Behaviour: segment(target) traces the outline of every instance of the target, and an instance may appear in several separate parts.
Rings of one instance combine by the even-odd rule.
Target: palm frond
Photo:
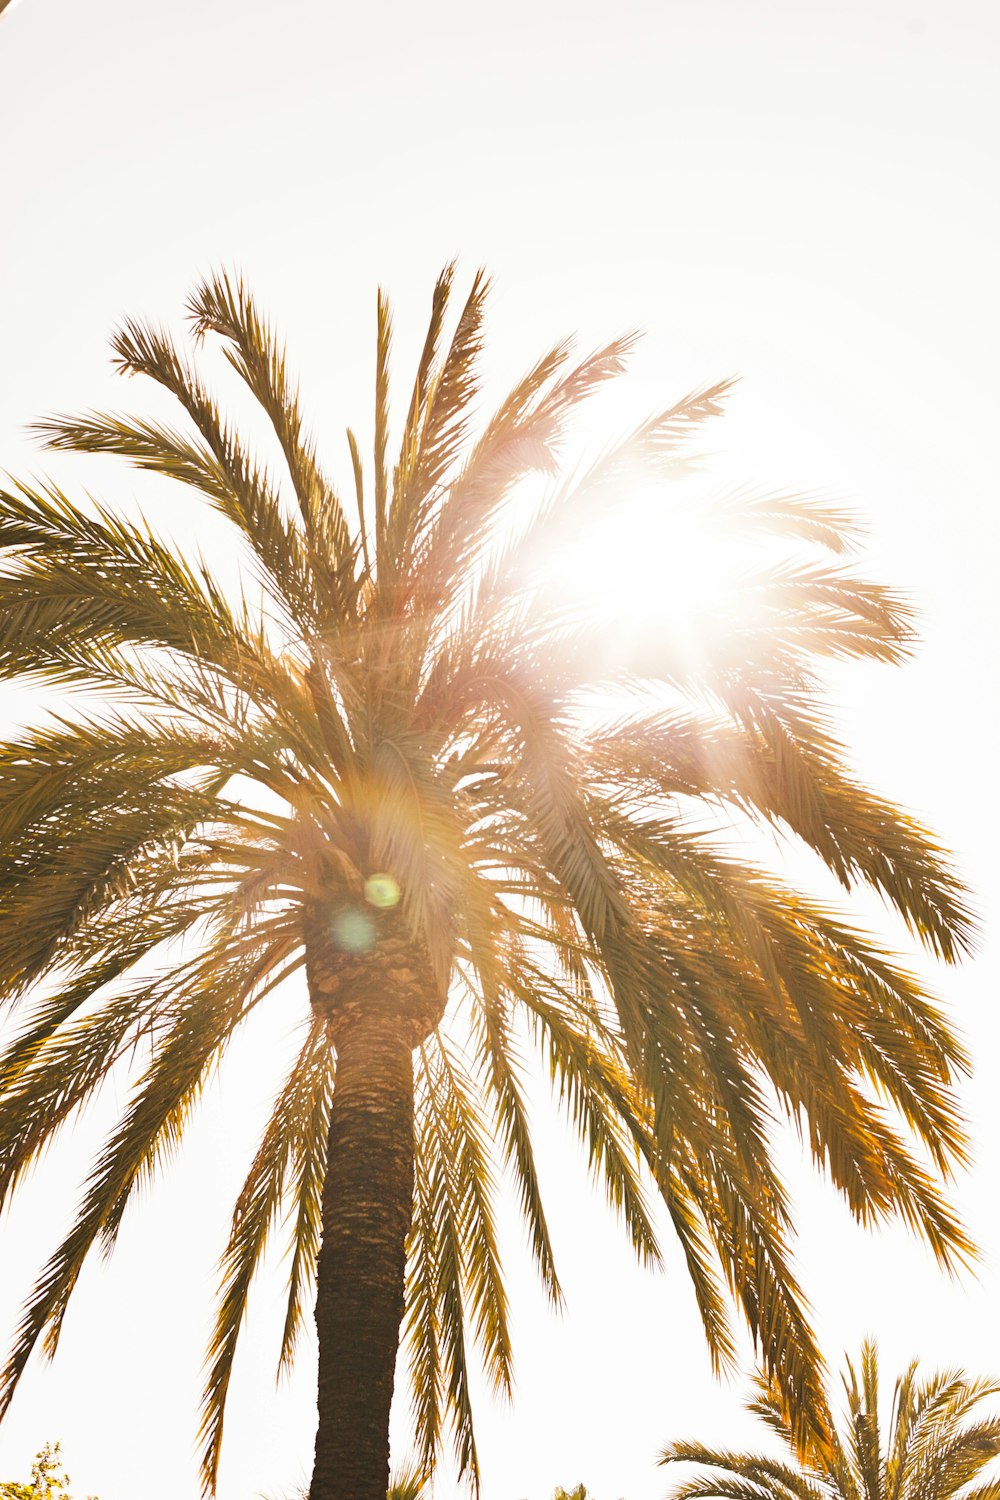
[[[214,1493],[221,1453],[225,1407],[238,1341],[247,1310],[250,1289],[286,1195],[290,1172],[298,1176],[296,1230],[293,1242],[294,1268],[280,1362],[287,1363],[301,1316],[301,1288],[315,1262],[320,1229],[313,1183],[303,1181],[325,1149],[332,1083],[332,1055],[323,1022],[314,1021],[276,1102],[236,1204],[229,1240],[221,1261],[221,1286],[214,1330],[207,1357],[208,1370],[199,1435],[203,1444],[202,1476],[205,1492]]]
[[[228,359],[268,416],[284,456],[305,527],[311,565],[322,583],[325,610],[349,615],[356,596],[355,576],[356,550],[338,496],[320,468],[314,445],[307,435],[298,400],[287,371],[284,351],[242,281],[221,273],[210,278],[198,287],[187,304],[195,331],[200,338],[212,331],[224,340]]]
[[[222,966],[217,952],[195,967],[188,989],[175,993],[167,1035],[141,1081],[136,1096],[106,1144],[90,1176],[76,1222],[46,1266],[24,1310],[14,1346],[0,1379],[0,1413],[6,1410],[37,1341],[44,1335],[46,1352],[54,1355],[69,1301],[86,1258],[96,1240],[112,1245],[132,1190],[152,1173],[159,1158],[177,1149],[189,1111],[200,1093],[209,1069],[252,1003],[289,972],[268,975],[276,960],[261,935],[256,950]]]
[[[389,496],[388,452],[389,406],[389,365],[392,337],[392,316],[388,299],[380,289],[377,301],[377,343],[374,430],[374,487],[376,562],[379,580],[385,580],[390,568],[389,541],[387,531]]]
[[[160,423],[93,412],[80,418],[56,417],[32,425],[52,450],[83,453],[110,453],[130,459],[138,468],[175,479],[204,495],[239,531],[251,549],[274,596],[292,617],[314,603],[315,585],[298,532],[283,518],[280,502],[268,476],[226,424],[209,396],[187,371],[183,385],[176,381],[176,389],[186,392],[185,406],[195,415],[199,435],[193,439]]]
[[[1000,1417],[971,1415],[982,1402],[1000,1394],[1000,1382],[972,1378],[957,1370],[939,1372],[919,1380],[917,1364],[911,1364],[896,1382],[889,1425],[884,1442],[880,1421],[880,1396],[877,1346],[873,1340],[864,1341],[858,1366],[847,1359],[843,1383],[847,1407],[839,1424],[832,1424],[824,1396],[818,1395],[812,1431],[802,1430],[797,1446],[787,1404],[771,1381],[761,1378],[748,1408],[776,1431],[787,1449],[787,1458],[777,1460],[753,1453],[714,1448],[689,1441],[671,1443],[661,1454],[661,1464],[695,1464],[705,1472],[671,1490],[671,1500],[684,1496],[730,1496],[748,1500],[752,1491],[780,1500],[901,1500],[969,1500],[970,1494],[991,1500],[998,1481],[980,1476],[1000,1453]]]

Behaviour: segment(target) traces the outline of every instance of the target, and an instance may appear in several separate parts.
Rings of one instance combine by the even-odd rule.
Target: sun
[[[693,667],[713,651],[746,614],[745,579],[746,553],[740,537],[684,483],[671,486],[640,484],[605,514],[582,526],[548,560],[546,586],[597,624],[607,670],[626,668],[643,675],[643,666],[666,654]]]

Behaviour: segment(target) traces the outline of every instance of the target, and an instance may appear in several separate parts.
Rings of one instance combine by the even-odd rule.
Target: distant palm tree
[[[895,1382],[888,1428],[881,1430],[877,1346],[866,1340],[861,1350],[860,1377],[849,1360],[844,1383],[847,1401],[846,1420],[839,1425],[817,1412],[811,1435],[796,1453],[795,1437],[783,1411],[782,1400],[762,1381],[749,1408],[783,1438],[789,1450],[787,1460],[775,1460],[766,1455],[720,1450],[689,1442],[672,1443],[662,1454],[661,1464],[696,1464],[705,1471],[671,1491],[671,1500],[998,1500],[1000,1477],[983,1474],[1000,1452],[1000,1416],[990,1412],[974,1414],[986,1399],[1000,1397],[1000,1381],[973,1379],[954,1369],[919,1379],[916,1361]]]
[[[75,1221],[29,1299],[0,1388],[5,1407],[38,1340],[52,1353],[87,1253],[113,1245],[132,1194],[171,1154],[204,1085],[236,1032],[264,999],[301,1023],[303,1034],[235,1208],[210,1356],[203,1424],[205,1485],[215,1486],[227,1392],[251,1283],[271,1233],[289,1210],[290,1288],[279,1362],[288,1364],[316,1282],[319,1416],[312,1499],[384,1500],[388,1476],[388,1419],[401,1322],[409,1357],[421,1463],[429,1464],[450,1427],[463,1471],[477,1472],[467,1360],[475,1346],[496,1389],[510,1390],[511,1355],[493,1197],[501,1166],[514,1182],[540,1274],[553,1302],[561,1298],[533,1155],[522,1052],[530,1032],[640,1257],[660,1256],[647,1191],[655,1185],[683,1250],[716,1364],[732,1360],[728,1285],[789,1401],[817,1387],[820,1364],[786,1250],[791,1205],[769,1154],[773,1089],[861,1221],[900,1213],[948,1264],[968,1249],[964,1233],[904,1140],[913,1131],[943,1174],[964,1155],[952,1085],[963,1053],[922,987],[837,916],[695,829],[690,809],[730,808],[802,840],[843,884],[878,890],[934,952],[952,961],[970,941],[964,894],[928,834],[853,778],[823,715],[819,670],[830,658],[903,659],[912,637],[904,604],[843,566],[854,532],[837,508],[785,496],[737,496],[719,510],[732,527],[795,544],[786,563],[760,562],[743,580],[754,614],[696,651],[665,637],[628,658],[603,622],[530,571],[595,519],[624,514],[634,486],[670,480],[692,428],[719,410],[722,385],[675,403],[572,478],[558,475],[559,440],[583,400],[621,370],[626,338],[573,365],[566,344],[545,353],[474,435],[486,280],[477,277],[447,345],[441,344],[454,275],[441,275],[394,462],[389,457],[390,308],[379,296],[373,464],[348,432],[359,521],[352,521],[309,439],[280,345],[241,284],[219,275],[198,288],[189,306],[197,339],[215,334],[273,430],[270,464],[252,455],[171,337],[129,321],[112,346],[121,372],[148,377],[178,403],[181,425],[95,413],[42,425],[55,449],[119,455],[200,495],[228,521],[243,588],[227,584],[194,547],[188,561],[146,525],[39,483],[0,491],[0,669],[62,692],[61,709],[0,751],[0,984],[23,1022],[0,1063],[0,1201],[118,1064],[133,1066],[136,1088],[94,1167]],[[527,475],[547,483],[532,520],[523,521]]]

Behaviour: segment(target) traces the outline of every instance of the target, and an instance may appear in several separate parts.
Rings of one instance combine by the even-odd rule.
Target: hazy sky
[[[728,420],[712,436],[752,478],[846,494],[872,522],[874,568],[920,601],[926,643],[911,668],[846,677],[844,708],[862,774],[931,821],[955,850],[987,922],[983,954],[960,974],[939,977],[978,1062],[968,1097],[979,1161],[957,1196],[986,1252],[979,1280],[950,1286],[905,1236],[863,1237],[812,1179],[800,1183],[802,1273],[831,1356],[875,1330],[889,1370],[914,1354],[1000,1372],[1000,1100],[998,1054],[996,683],[1000,628],[997,506],[998,308],[996,293],[1000,10],[968,0],[699,0],[471,3],[329,5],[238,0],[18,0],[0,19],[0,467],[39,468],[22,425],[41,412],[142,398],[110,380],[105,337],[126,312],[176,319],[193,278],[218,262],[241,265],[286,332],[315,429],[342,470],[344,425],[369,421],[375,284],[384,282],[399,308],[401,362],[414,343],[436,269],[453,254],[495,273],[490,369],[513,376],[552,338],[578,328],[586,345],[637,324],[649,332],[635,360],[634,414],[718,375],[743,374]],[[111,1500],[195,1500],[194,1426],[216,1259],[249,1143],[248,1122],[269,1088],[260,1034],[246,1042],[242,1086],[213,1093],[183,1157],[129,1224],[112,1263],[87,1269],[54,1366],[34,1365],[0,1433],[0,1477],[20,1477],[45,1438],[62,1438],[76,1491]],[[571,1311],[549,1318],[517,1252],[512,1258],[520,1384],[512,1410],[479,1409],[485,1500],[546,1500],[555,1484],[584,1480],[600,1500],[654,1500],[666,1487],[652,1457],[671,1436],[747,1437],[737,1389],[713,1386],[686,1280],[675,1256],[661,1279],[634,1270],[621,1232],[591,1203],[585,1171],[554,1137],[545,1141],[555,1238]],[[315,1363],[307,1348],[292,1383],[274,1393],[280,1276],[263,1283],[231,1399],[221,1500],[280,1493],[309,1469]],[[57,1240],[102,1121],[95,1116],[47,1163],[0,1234],[0,1328],[5,1342],[34,1270]],[[393,1428],[397,1454],[407,1448],[405,1400]]]

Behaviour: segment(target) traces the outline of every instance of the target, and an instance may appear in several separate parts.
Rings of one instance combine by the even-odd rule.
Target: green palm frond
[[[983,1404],[1000,1397],[1000,1381],[973,1378],[960,1371],[942,1371],[920,1379],[917,1363],[911,1364],[895,1382],[887,1427],[883,1432],[877,1345],[866,1339],[857,1366],[847,1359],[843,1384],[847,1407],[840,1421],[833,1420],[824,1394],[816,1396],[808,1424],[800,1424],[797,1444],[785,1402],[768,1379],[760,1379],[748,1409],[776,1432],[790,1452],[783,1460],[684,1441],[671,1443],[661,1454],[662,1465],[697,1465],[697,1474],[671,1489],[671,1500],[718,1497],[766,1500],[935,1500],[967,1500],[973,1495],[989,1500],[999,1481],[986,1472],[1000,1453],[1000,1416],[982,1413]]]

